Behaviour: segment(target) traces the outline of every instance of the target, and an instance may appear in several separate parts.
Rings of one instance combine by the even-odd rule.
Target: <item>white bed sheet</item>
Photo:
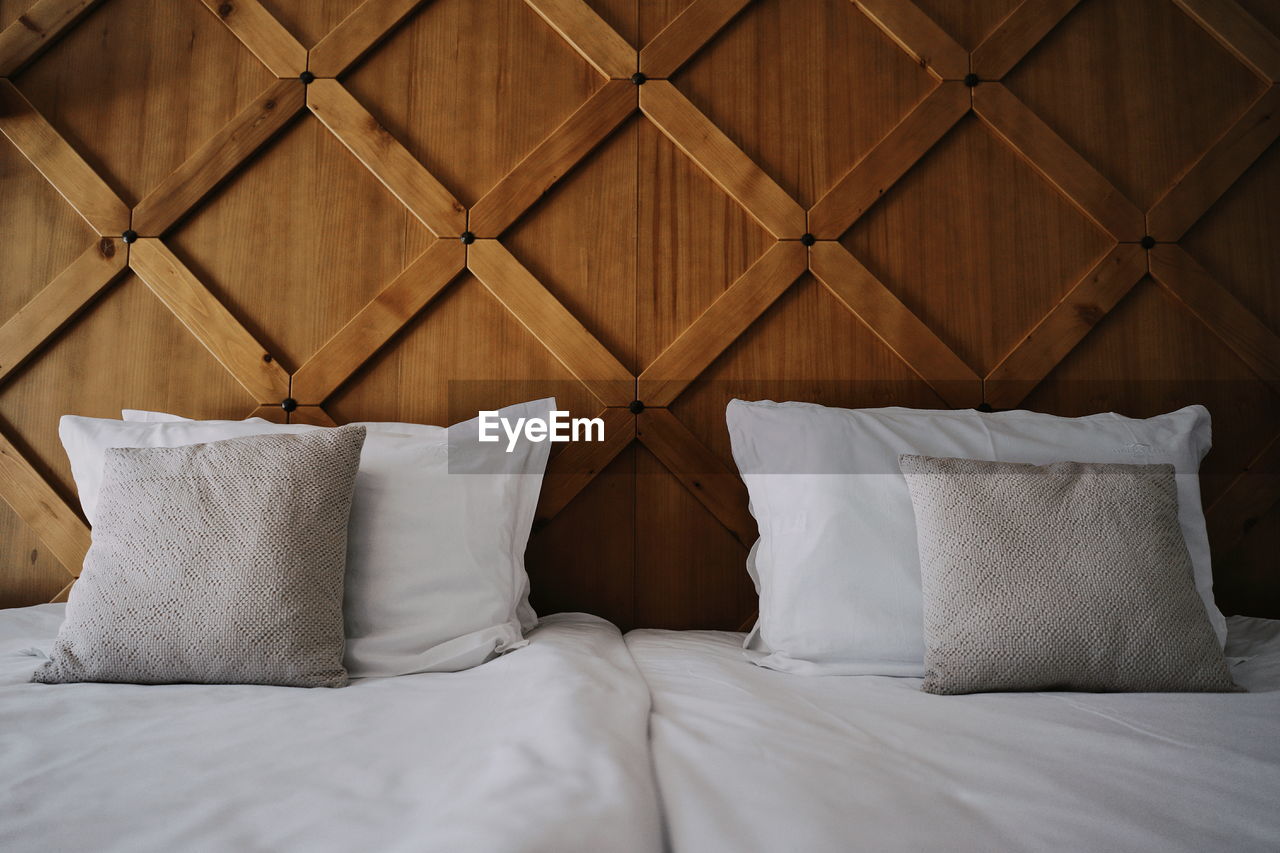
[[[936,696],[920,693],[920,679],[865,676],[801,676],[758,668],[743,659],[741,633],[633,631],[625,638],[652,691],[651,742],[669,844],[676,852],[825,851],[1272,851],[1280,850],[1280,622],[1233,618],[1227,655],[1246,658],[1233,667],[1233,675],[1251,694],[1099,694],[1057,693]]]
[[[0,611],[0,850],[9,851],[396,851],[653,851],[661,848],[661,829],[647,746],[648,692],[614,626],[583,614],[553,616],[531,634],[528,646],[469,671],[359,680],[340,690],[225,686],[40,685],[26,682],[39,659],[22,650],[49,647],[62,618],[62,605]]]

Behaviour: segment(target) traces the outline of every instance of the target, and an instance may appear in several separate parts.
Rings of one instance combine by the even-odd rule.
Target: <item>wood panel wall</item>
[[[1280,134],[1280,15],[1268,0],[159,0],[0,0],[0,602],[17,606],[66,596],[89,538],[55,432],[61,413],[116,417],[122,407],[155,408],[198,417],[263,416],[324,424],[362,419],[442,422],[550,392],[577,414],[604,414],[609,442],[567,447],[553,459],[528,560],[540,609],[587,609],[630,626],[738,627],[756,606],[742,561],[755,532],[729,452],[722,411],[730,397],[804,399],[845,406],[1026,407],[1073,416],[1108,409],[1140,417],[1200,401],[1214,413],[1216,444],[1202,477],[1224,609],[1280,617]]]

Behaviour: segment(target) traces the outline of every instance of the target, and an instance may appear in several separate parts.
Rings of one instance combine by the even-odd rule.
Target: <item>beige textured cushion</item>
[[[241,683],[298,686],[342,686],[348,680],[343,664],[342,602],[348,517],[355,476],[365,435],[365,427],[345,427],[302,434],[257,436],[175,448],[115,448],[107,451],[94,538],[50,657],[32,676],[36,682]]]
[[[921,559],[926,657],[924,691],[944,694],[1019,690],[1150,691],[1232,691],[1234,686],[1194,582],[1190,558],[1178,523],[1176,486],[1173,466],[1063,463],[1042,466],[904,455],[899,460],[911,492]]]

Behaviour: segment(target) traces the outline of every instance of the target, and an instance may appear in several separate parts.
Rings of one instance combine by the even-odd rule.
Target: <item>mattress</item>
[[[920,693],[920,679],[867,676],[802,676],[762,669],[744,660],[741,633],[633,631],[625,639],[652,692],[651,745],[670,846],[676,851],[994,851],[1275,851],[1280,843],[1280,621],[1232,618],[1228,648],[1236,681],[1250,690],[1249,694],[1104,694],[1054,693],[939,696]]]
[[[530,634],[530,645],[470,671],[358,680],[341,689],[182,685],[32,684],[26,681],[57,633],[61,604],[0,611],[0,847],[11,853],[40,850],[195,851],[652,851],[661,849],[661,830],[647,748],[648,693],[614,626],[582,614],[554,616]]]

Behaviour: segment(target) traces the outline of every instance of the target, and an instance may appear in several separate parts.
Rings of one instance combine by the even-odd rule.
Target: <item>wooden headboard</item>
[[[0,0],[0,604],[23,605],[65,596],[89,540],[55,428],[61,413],[114,417],[126,406],[203,417],[261,416],[323,424],[356,420],[448,421],[553,392],[574,414],[604,414],[607,442],[568,446],[553,459],[528,559],[540,610],[586,609],[630,626],[736,628],[756,605],[742,561],[755,532],[729,452],[722,411],[730,397],[800,399],[847,406],[1018,407],[1076,416],[1106,409],[1141,417],[1200,401],[1214,413],[1216,444],[1202,476],[1223,609],[1280,618],[1280,89],[1280,7],[1267,0],[433,0]]]

